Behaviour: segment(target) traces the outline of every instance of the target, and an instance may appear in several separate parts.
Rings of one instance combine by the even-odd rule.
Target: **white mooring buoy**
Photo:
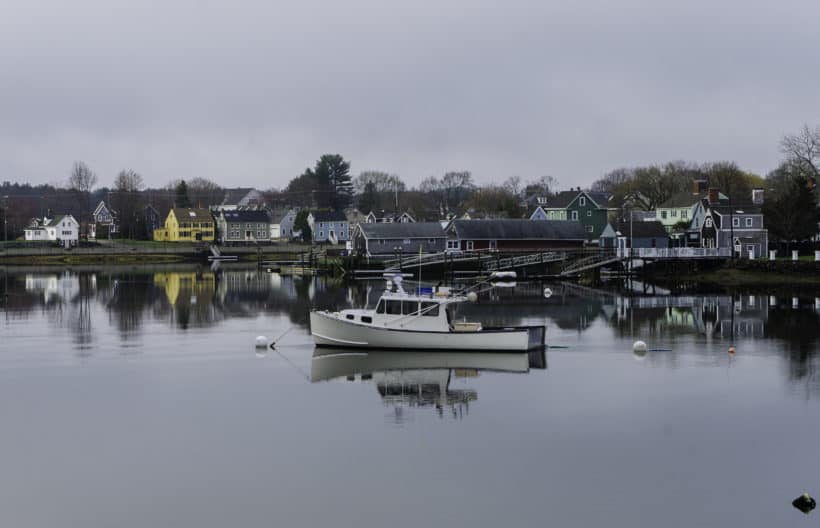
[[[633,353],[636,358],[642,359],[646,355],[647,351],[647,346],[645,342],[639,340],[633,343]]]
[[[550,298],[552,295],[552,291],[549,287],[545,287],[543,291],[544,298]]]
[[[264,336],[257,336],[255,340],[255,347],[258,348],[267,348],[267,338]]]

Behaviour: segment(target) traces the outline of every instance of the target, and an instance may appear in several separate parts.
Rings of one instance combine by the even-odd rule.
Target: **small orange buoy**
[[[728,352],[730,355],[734,355],[735,353],[735,348],[734,346],[730,346],[728,350]]]

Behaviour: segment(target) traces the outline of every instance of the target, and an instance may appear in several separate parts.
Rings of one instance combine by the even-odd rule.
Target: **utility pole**
[[[7,236],[7,232],[8,200],[8,194],[3,197],[3,217],[4,237],[3,239],[6,243],[8,240]]]

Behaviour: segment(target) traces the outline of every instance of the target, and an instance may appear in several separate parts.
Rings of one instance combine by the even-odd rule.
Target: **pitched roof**
[[[694,206],[701,198],[700,196],[684,191],[685,192],[680,192],[674,195],[660,205],[659,208],[680,208]]]
[[[223,205],[232,205],[237,204],[249,193],[255,189],[252,188],[235,188],[231,189],[225,189],[225,196],[222,202]]]
[[[52,218],[46,223],[43,225],[51,227],[56,226],[66,217],[71,215],[57,215]]]
[[[668,234],[662,223],[658,221],[632,221],[630,227],[630,222],[620,222],[616,228],[622,235],[631,236],[635,238],[655,238],[660,237],[667,238]]]
[[[407,223],[395,222],[390,223],[365,223],[359,224],[361,230],[368,239],[377,239],[382,238],[386,239],[411,238],[443,238],[447,235],[439,222],[411,222]]]
[[[611,196],[610,194],[603,192],[586,192],[587,196],[600,208],[606,208],[608,207]]]
[[[270,211],[270,217],[274,223],[279,223],[292,211],[296,211],[292,208],[278,208]]]
[[[546,206],[542,204],[545,209],[566,208],[578,195],[581,191],[572,190],[570,191],[562,191],[555,195],[547,197],[547,201]]]
[[[529,240],[536,239],[547,239],[582,240],[586,238],[583,225],[578,221],[550,220],[533,221],[526,219],[505,219],[501,220],[456,220],[453,224],[459,239],[500,239],[504,240],[515,239]]]
[[[212,221],[213,219],[209,209],[187,208],[171,208],[178,221],[191,220],[204,221]]]
[[[223,211],[222,214],[227,222],[237,222],[270,223],[270,218],[266,210],[235,210],[233,211]]]
[[[711,205],[709,209],[721,215],[740,214],[762,214],[762,210],[761,206],[748,203],[746,204],[718,205]]]
[[[687,191],[683,191],[674,195],[660,205],[659,208],[676,208],[689,207],[694,205],[699,201],[708,197],[708,192],[703,192],[698,195]],[[728,200],[728,196],[720,192],[718,194],[719,200]]]
[[[346,216],[343,212],[333,211],[313,211],[311,213],[313,217],[315,222],[346,222],[347,220]]]

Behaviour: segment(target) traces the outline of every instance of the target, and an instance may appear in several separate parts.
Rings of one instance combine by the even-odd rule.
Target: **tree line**
[[[342,211],[355,206],[362,214],[410,212],[417,220],[437,220],[449,214],[473,211],[479,216],[522,218],[529,212],[526,198],[533,196],[551,197],[560,191],[558,180],[549,175],[525,182],[518,175],[486,185],[477,185],[470,170],[449,171],[440,176],[427,176],[414,187],[408,186],[399,175],[387,171],[367,170],[351,177],[351,163],[340,154],[324,154],[282,188],[271,187],[264,192],[266,201],[272,209],[293,207]],[[611,194],[610,207],[626,210],[653,210],[679,193],[691,193],[693,180],[704,180],[708,187],[718,188],[737,205],[751,201],[752,188],[765,189],[764,213],[771,238],[793,241],[805,240],[816,235],[820,216],[817,187],[820,163],[820,127],[804,126],[798,133],[784,136],[780,145],[784,157],[780,165],[764,177],[743,170],[731,161],[700,163],[677,161],[664,164],[614,169],[593,182],[587,190]],[[221,203],[226,190],[217,183],[204,178],[178,179],[158,188],[146,188],[141,174],[131,169],[120,170],[109,187],[96,187],[99,177],[83,161],[76,161],[63,186],[21,184],[5,182],[0,188],[2,214],[7,216],[10,236],[19,236],[31,218],[52,213],[69,213],[81,220],[86,219],[100,200],[104,200],[118,215],[121,237],[149,238],[143,211],[148,203],[164,215],[170,207],[207,207]]]

